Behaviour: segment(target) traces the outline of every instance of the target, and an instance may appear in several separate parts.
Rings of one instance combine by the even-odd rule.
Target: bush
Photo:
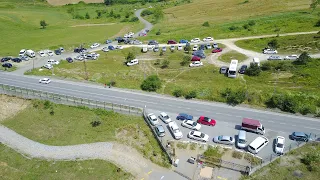
[[[52,107],[52,103],[50,101],[46,100],[45,99],[44,105],[44,109],[48,109]]]
[[[234,31],[234,30],[238,30],[240,28],[238,27],[233,25],[229,27],[229,30]]]
[[[257,65],[259,64],[254,63],[250,63],[250,67],[245,71],[245,74],[249,76],[259,76],[261,72],[261,70],[259,66]]]
[[[126,63],[136,58],[135,54],[134,53],[130,51],[127,55],[126,58]]]
[[[248,25],[253,26],[257,23],[253,20],[250,20],[248,23]]]
[[[90,124],[93,126],[91,127],[96,127],[100,125],[102,123],[99,121],[92,121]]]
[[[146,77],[148,78],[144,80],[141,85],[141,89],[147,91],[155,91],[161,88],[161,82],[160,78],[156,75],[152,75],[148,77]]]
[[[264,62],[266,63],[262,63],[261,66],[261,70],[263,71],[267,71],[271,70],[273,66],[272,66],[271,62]]]
[[[160,65],[160,59],[157,59],[154,64],[155,65]]]
[[[113,88],[116,84],[116,82],[112,80],[113,81],[111,81],[108,83],[106,84],[109,86],[113,86]]]
[[[196,98],[197,94],[195,90],[193,90],[189,92],[185,95],[186,100],[187,99],[189,99]]]
[[[206,27],[210,27],[209,22],[207,21],[203,23],[202,26]]]
[[[320,154],[316,152],[310,152],[306,154],[305,154],[303,158],[301,160],[302,163],[306,165],[309,171],[314,171],[318,169],[319,169],[320,161]]]
[[[273,94],[270,99],[266,102],[267,106],[271,108],[278,108],[283,111],[293,113],[295,113],[299,111],[299,102],[298,98],[294,97],[293,95],[285,94]]]
[[[242,152],[234,151],[232,153],[232,157],[238,159],[242,159],[243,156]]]
[[[183,90],[181,89],[176,89],[173,91],[173,95],[176,97],[180,97],[183,96]]]
[[[130,22],[135,22],[139,21],[138,17],[132,17],[130,20]]]
[[[164,54],[165,53],[161,50],[159,54],[159,56],[163,56]]]
[[[162,69],[167,68],[169,66],[170,62],[169,60],[164,60],[163,62],[162,60],[161,67]]]
[[[319,19],[315,25],[315,27],[320,27],[320,21]]]
[[[90,16],[88,12],[85,14],[85,18],[87,19],[90,19]]]
[[[185,66],[186,65],[190,62],[191,58],[192,57],[188,55],[184,55],[181,62],[180,63],[181,66]]]
[[[248,24],[244,24],[243,27],[244,29],[248,29],[249,27],[249,25]]]
[[[268,46],[274,49],[276,49],[280,47],[280,46],[277,40],[276,39],[272,39],[272,40],[268,42]]]
[[[303,52],[294,63],[300,65],[305,65],[312,60],[311,59],[311,58],[307,52]]]
[[[151,11],[152,10],[146,9],[141,12],[141,16],[143,17],[144,16],[151,15],[154,13]]]
[[[156,35],[161,35],[161,33],[160,28],[156,33]]]
[[[246,93],[245,91],[241,89],[242,90],[236,90],[234,91],[229,88],[227,88],[222,92],[221,93],[222,97],[224,97],[225,98],[227,103],[234,106],[240,104],[244,102],[246,98]]]

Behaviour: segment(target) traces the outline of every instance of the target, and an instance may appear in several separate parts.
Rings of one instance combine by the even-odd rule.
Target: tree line
[[[104,0],[104,2],[106,5],[121,4],[131,4],[140,3],[138,2],[143,3],[151,3],[160,2],[169,1],[167,0]]]

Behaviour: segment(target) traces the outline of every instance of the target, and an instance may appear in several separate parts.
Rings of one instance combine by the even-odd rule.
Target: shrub
[[[196,98],[197,94],[195,90],[191,90],[193,91],[189,91],[185,96],[186,99],[189,99]]]
[[[185,66],[186,65],[190,62],[191,58],[192,57],[188,55],[184,55],[181,62],[180,63],[181,66]]]
[[[248,29],[249,27],[249,25],[248,24],[244,24],[243,27],[244,29]]]
[[[155,65],[160,65],[160,59],[157,59],[154,64]]]
[[[161,33],[160,28],[156,33],[156,35],[161,35]]]
[[[155,91],[161,88],[161,82],[160,78],[156,75],[152,75],[148,77],[146,77],[148,78],[144,80],[141,85],[141,89],[147,91]]]
[[[93,126],[91,127],[96,127],[100,125],[102,123],[99,121],[92,121],[90,124]]]
[[[88,12],[85,14],[85,18],[87,19],[90,19],[90,16]]]
[[[163,56],[164,54],[165,53],[161,50],[159,54],[159,56]]]
[[[183,96],[183,90],[181,89],[176,89],[173,91],[173,95],[176,97],[180,97]]]
[[[135,22],[139,21],[138,17],[132,17],[130,20],[130,22]]]
[[[261,66],[261,70],[263,71],[267,71],[272,69],[272,65],[271,62],[264,62],[266,63],[262,63]]]
[[[106,85],[110,86],[113,86],[113,88],[116,84],[116,82],[112,80],[113,81],[111,81]]]
[[[299,108],[299,100],[295,97],[293,95],[285,94],[273,94],[270,99],[266,102],[267,106],[271,108],[278,108],[283,111],[287,112],[294,113],[298,112]]]
[[[315,27],[320,27],[320,21],[319,19],[315,25]]]
[[[127,55],[126,58],[126,62],[128,62],[136,58],[135,54],[134,53],[130,51]]]
[[[146,9],[141,12],[141,16],[144,16],[151,15],[154,13],[151,11],[152,10]]]
[[[303,158],[301,160],[302,163],[306,165],[309,171],[314,171],[318,169],[319,169],[320,161],[320,154],[316,152],[310,152],[306,154],[305,154]]]
[[[277,40],[276,39],[272,39],[272,40],[268,42],[268,46],[274,49],[276,49],[280,47],[280,46]]]
[[[253,20],[250,20],[248,23],[248,25],[253,26],[257,23]]]
[[[210,25],[208,21],[205,22],[201,25],[205,27],[210,27]]]
[[[242,90],[231,90],[230,88],[226,88],[222,93],[221,91],[221,96],[225,98],[227,103],[234,106],[235,105],[240,104],[245,101],[246,97],[246,93],[245,91],[241,89]]]
[[[245,71],[245,74],[249,76],[259,76],[261,72],[261,70],[259,66],[257,65],[259,64],[254,63],[250,63],[250,64],[249,68]]]
[[[305,65],[312,60],[311,59],[311,58],[307,52],[303,52],[294,63],[300,65]]]
[[[169,60],[164,60],[163,62],[162,60],[161,67],[162,69],[167,68],[169,66],[170,62]]]
[[[50,101],[46,100],[45,99],[44,105],[44,109],[48,109],[52,107],[52,103]]]
[[[233,25],[229,27],[229,30],[234,31],[234,30],[238,30],[240,28],[238,27]]]
[[[237,151],[233,151],[232,154],[232,156],[233,158],[242,159],[243,154],[242,153]]]
[[[51,107],[50,114],[50,115],[54,115],[55,113],[53,107]]]

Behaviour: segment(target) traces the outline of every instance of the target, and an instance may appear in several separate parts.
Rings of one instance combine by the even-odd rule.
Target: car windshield
[[[167,115],[162,117],[164,118],[162,119],[169,119],[169,116]]]
[[[192,125],[195,126],[198,124],[195,122],[193,122]]]
[[[218,140],[222,140],[222,136],[218,136]]]
[[[203,138],[204,138],[205,134],[201,133],[200,137]]]
[[[283,144],[278,143],[277,146],[279,148],[283,148]]]
[[[242,139],[239,139],[238,142],[242,144],[245,143],[246,143],[246,141]]]
[[[206,117],[203,119],[208,122],[212,121],[211,120],[210,118]]]

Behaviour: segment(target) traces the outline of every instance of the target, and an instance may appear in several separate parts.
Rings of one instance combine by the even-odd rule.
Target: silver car
[[[233,145],[235,143],[235,139],[233,137],[229,136],[224,136],[220,135],[222,136],[218,136],[213,139],[213,141],[217,143],[229,145]]]
[[[165,130],[163,126],[161,125],[157,125],[155,128],[155,130],[158,136],[161,137],[165,136]]]
[[[279,56],[277,56],[273,55],[269,57],[268,60],[281,60],[283,59]]]

